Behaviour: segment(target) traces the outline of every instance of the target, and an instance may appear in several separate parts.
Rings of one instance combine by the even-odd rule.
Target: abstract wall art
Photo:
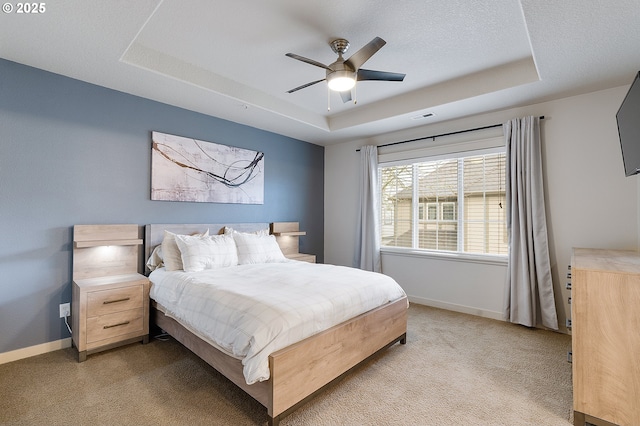
[[[151,200],[256,204],[264,204],[264,153],[195,139],[161,133],[153,131],[152,136]]]

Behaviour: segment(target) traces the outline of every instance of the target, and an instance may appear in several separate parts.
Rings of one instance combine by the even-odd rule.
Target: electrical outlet
[[[62,305],[61,303],[59,307],[60,311],[60,318],[64,318],[70,316],[70,303],[63,303]]]

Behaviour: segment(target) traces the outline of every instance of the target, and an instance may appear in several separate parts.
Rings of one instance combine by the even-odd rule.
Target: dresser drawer
[[[95,317],[87,318],[87,328],[86,343],[89,344],[114,337],[131,333],[143,333],[144,329],[144,311],[141,306],[140,308]]]
[[[94,317],[138,308],[143,306],[143,285],[134,285],[134,286],[91,292],[87,294],[87,317]]]

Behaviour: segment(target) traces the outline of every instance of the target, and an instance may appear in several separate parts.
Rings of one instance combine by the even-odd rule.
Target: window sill
[[[403,248],[383,247],[380,250],[382,254],[395,256],[406,257],[428,258],[433,259],[447,261],[467,262],[494,265],[506,266],[508,262],[508,259],[506,255],[486,255],[466,253],[457,253],[440,252],[427,250]]]

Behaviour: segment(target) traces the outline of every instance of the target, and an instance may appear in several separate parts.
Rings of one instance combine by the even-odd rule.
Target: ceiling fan
[[[403,81],[405,74],[380,71],[359,68],[381,48],[387,43],[380,36],[375,38],[347,59],[343,59],[343,54],[346,52],[350,45],[348,41],[344,39],[339,39],[333,40],[330,44],[333,51],[338,55],[338,59],[330,65],[325,65],[317,61],[303,57],[299,55],[287,52],[286,56],[317,66],[326,70],[326,77],[300,86],[290,90],[286,93],[292,93],[326,80],[330,90],[338,91],[345,103],[352,100],[351,89],[355,87],[356,81],[372,80],[377,81]]]

